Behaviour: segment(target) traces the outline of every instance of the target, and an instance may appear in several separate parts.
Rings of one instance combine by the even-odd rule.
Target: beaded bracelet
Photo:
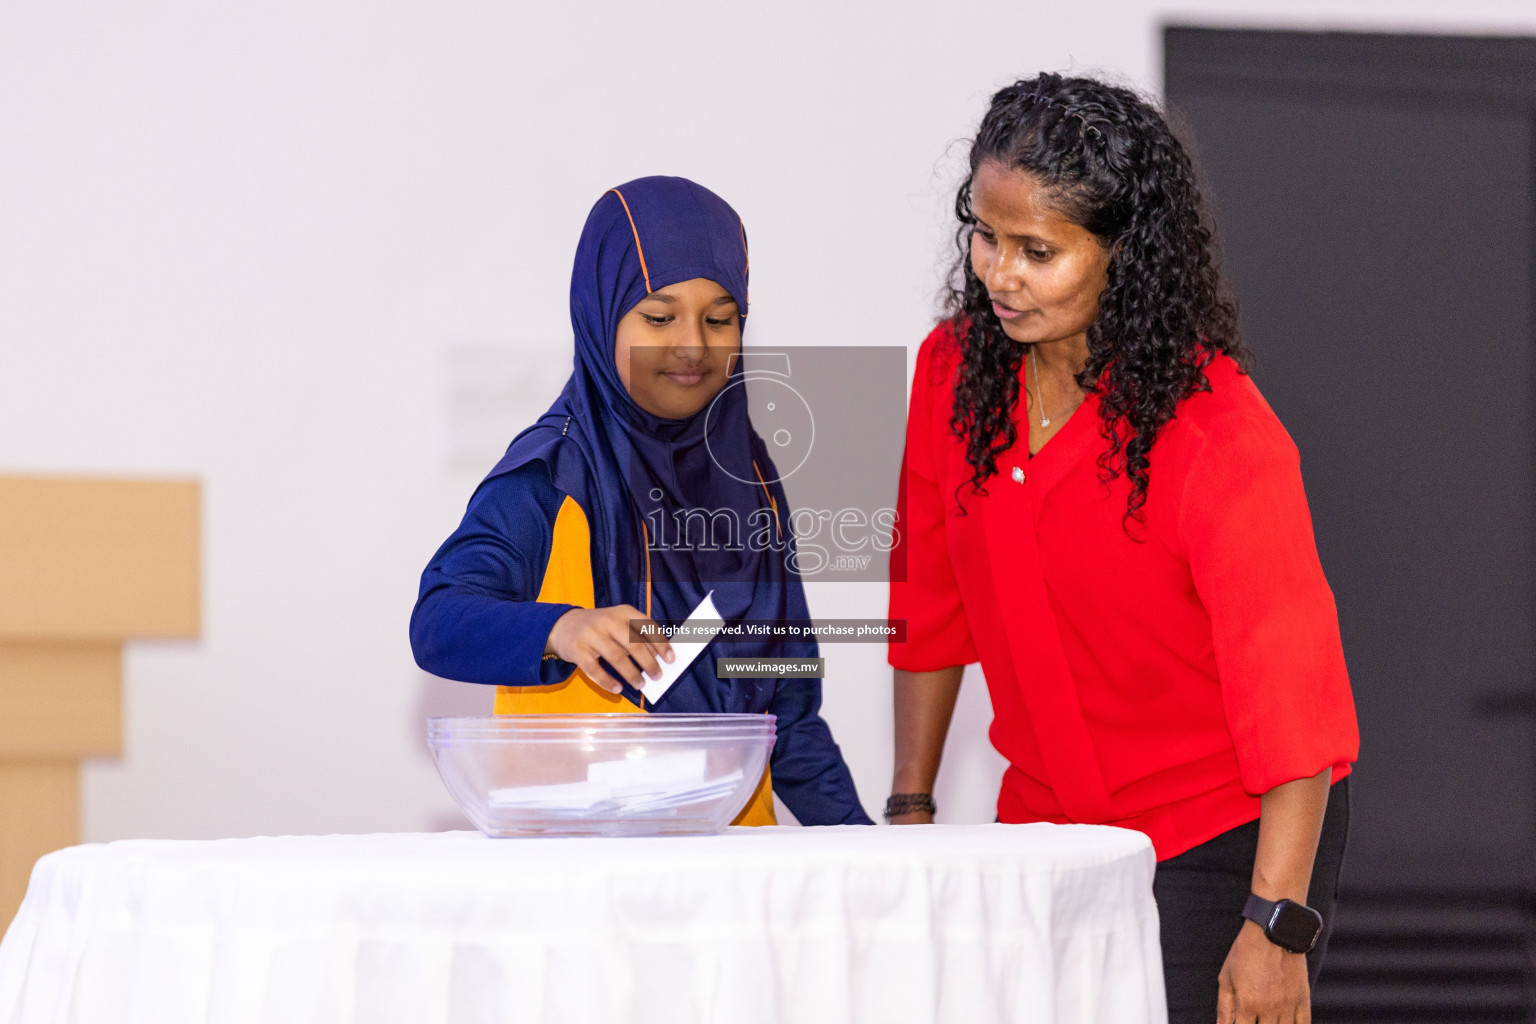
[[[936,806],[931,793],[901,793],[891,795],[888,799],[883,815],[888,824],[893,817],[911,813],[922,812],[932,815],[936,813]]]

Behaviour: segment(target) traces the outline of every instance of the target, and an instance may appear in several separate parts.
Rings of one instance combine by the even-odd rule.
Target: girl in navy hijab
[[[804,825],[868,823],[841,755],[820,713],[819,679],[718,679],[718,657],[815,657],[816,642],[717,638],[653,706],[637,690],[674,656],[665,641],[631,642],[631,620],[683,621],[708,593],[726,621],[785,622],[809,619],[802,584],[795,572],[789,509],[772,461],[750,422],[739,353],[748,306],[746,234],[736,212],[714,193],[684,178],[648,176],[610,190],[592,208],[577,249],[570,293],[576,365],[560,396],[538,422],[518,436],[473,496],[462,522],[424,571],[410,637],[420,667],[445,678],[498,685],[495,713],[575,713],[624,711],[774,713],[778,734],[768,774],[738,824],[773,824],[770,786]]]

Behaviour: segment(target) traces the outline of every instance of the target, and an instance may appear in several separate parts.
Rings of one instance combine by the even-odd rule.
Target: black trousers
[[[1184,853],[1157,864],[1153,889],[1160,917],[1162,951],[1170,1024],[1212,1024],[1216,1018],[1219,973],[1245,919],[1240,914],[1250,892],[1259,831],[1257,820],[1224,833]],[[1332,927],[1337,902],[1338,880],[1345,851],[1349,813],[1348,776],[1331,787],[1312,875],[1307,904],[1322,914],[1325,927],[1314,950],[1308,956],[1309,977],[1315,986]]]

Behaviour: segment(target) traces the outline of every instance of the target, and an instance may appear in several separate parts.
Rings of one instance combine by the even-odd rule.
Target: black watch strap
[[[1286,899],[1271,901],[1250,893],[1243,910],[1243,916],[1259,925],[1269,940],[1294,953],[1308,953],[1314,947],[1323,929],[1322,917],[1316,910],[1304,904]]]

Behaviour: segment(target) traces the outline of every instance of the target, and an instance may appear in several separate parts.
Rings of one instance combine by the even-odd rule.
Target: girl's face
[[[1087,330],[1098,316],[1099,298],[1107,284],[1109,252],[1093,234],[1067,217],[1051,201],[1050,193],[1030,175],[989,160],[979,166],[972,181],[972,211],[976,219],[970,246],[971,267],[986,287],[1005,334],[1018,343],[1048,343],[1060,340],[1085,340]]]
[[[695,278],[651,292],[623,317],[617,325],[614,356],[619,377],[629,394],[644,411],[665,419],[685,419],[703,410],[726,385],[731,357],[741,350],[741,317],[736,303],[721,285],[707,279]]]

